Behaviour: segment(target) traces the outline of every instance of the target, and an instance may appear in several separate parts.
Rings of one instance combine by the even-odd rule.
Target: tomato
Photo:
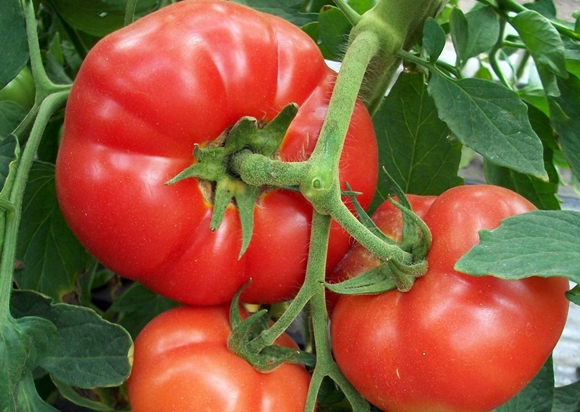
[[[326,281],[330,283],[337,283],[348,279],[370,270],[381,264],[381,261],[373,254],[360,244],[356,243],[349,250],[343,258],[327,277]],[[402,216],[400,211],[389,201],[385,201],[374,212],[371,217],[373,221],[382,232],[395,241],[400,242],[402,235]],[[407,197],[410,203],[413,212],[422,219],[435,199],[435,196],[423,196],[408,194]],[[332,313],[334,307],[340,296],[333,292],[327,290],[326,295],[328,313]]]
[[[12,81],[9,82],[4,88],[0,89],[0,101],[11,101],[16,103],[25,110],[27,111],[31,109],[34,103],[35,97],[35,86],[32,74],[29,68],[25,66]]]
[[[157,316],[144,328],[135,340],[133,369],[127,383],[128,394],[133,412],[185,412],[189,411],[282,412],[303,412],[311,376],[301,365],[285,363],[270,373],[260,373],[247,362],[227,349],[227,340],[231,331],[228,306],[202,307],[184,307],[172,309]],[[293,348],[298,348],[288,335],[283,335],[276,344]]]
[[[88,54],[73,85],[66,110],[64,134],[56,165],[57,195],[66,221],[84,246],[104,265],[121,275],[141,282],[153,291],[191,305],[225,304],[251,278],[252,282],[242,296],[242,301],[257,303],[281,302],[293,297],[303,282],[307,259],[312,208],[298,191],[264,189],[254,209],[254,230],[248,250],[238,259],[242,237],[239,214],[234,204],[228,207],[219,229],[212,232],[209,226],[213,208],[194,177],[169,186],[164,183],[193,163],[192,152],[195,145],[211,142],[244,115],[270,122],[288,103],[295,102],[301,107],[284,138],[276,158],[286,161],[305,161],[314,149],[327,109],[336,74],[327,67],[315,43],[305,33],[288,22],[234,3],[217,0],[191,0],[170,5],[104,38]],[[340,162],[340,179],[362,194],[358,200],[365,206],[372,200],[378,175],[377,145],[371,118],[361,102],[357,103]],[[327,265],[332,268],[349,248],[349,237],[337,224],[333,224]]]
[[[445,192],[434,201],[423,219],[432,231],[433,243],[427,257],[429,271],[417,280],[409,292],[392,291],[374,296],[342,296],[334,309],[331,326],[333,349],[338,365],[355,387],[372,403],[389,412],[432,411],[474,412],[491,410],[515,396],[539,371],[559,339],[567,317],[568,302],[564,295],[569,286],[567,279],[531,277],[526,279],[509,281],[490,276],[476,277],[457,272],[453,268],[458,259],[479,241],[478,230],[496,228],[503,218],[533,210],[534,206],[519,195],[500,187],[483,185],[455,187]]]

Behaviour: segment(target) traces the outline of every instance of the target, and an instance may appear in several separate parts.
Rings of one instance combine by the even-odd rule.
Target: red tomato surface
[[[339,367],[362,395],[382,409],[391,412],[427,412],[431,411],[460,412],[490,411],[516,395],[539,371],[559,339],[567,317],[568,302],[564,295],[569,286],[567,279],[533,277],[521,280],[507,281],[490,276],[476,277],[457,272],[453,268],[458,259],[479,241],[478,230],[496,228],[503,218],[533,210],[534,206],[519,195],[500,187],[483,185],[456,187],[445,192],[434,201],[424,218],[432,233],[433,243],[428,255],[429,271],[419,279],[408,293],[393,291],[373,296],[344,296],[339,299],[332,317],[331,330],[334,352]]]
[[[234,3],[217,0],[190,0],[168,6],[104,38],[88,54],[73,85],[66,111],[64,136],[56,164],[57,197],[66,220],[79,240],[100,262],[120,275],[140,281],[155,292],[185,303],[199,305],[226,303],[251,276],[253,281],[241,297],[245,302],[270,303],[291,299],[304,281],[312,208],[299,193],[286,190],[265,190],[254,209],[254,233],[245,255],[239,260],[242,235],[236,206],[228,207],[221,227],[214,232],[209,229],[213,206],[205,200],[197,180],[189,178],[168,186],[164,184],[192,163],[193,145],[211,141],[245,115],[270,122],[287,103],[295,102],[301,107],[283,141],[278,157],[286,161],[307,160],[315,146],[336,76],[327,66],[315,44],[303,31],[283,20]],[[378,173],[377,145],[371,118],[361,102],[357,103],[340,162],[340,179],[362,194],[358,201],[365,207],[373,199]],[[333,224],[328,260],[331,269],[349,248],[349,237],[337,224]]]
[[[128,394],[133,412],[196,412],[200,411],[239,412],[303,412],[311,376],[302,366],[294,364],[283,364],[270,373],[259,373],[246,361],[228,350],[227,340],[231,330],[229,322],[229,306],[210,307],[179,307],[163,313],[151,321],[141,332],[135,340],[133,369],[127,383]],[[277,343],[284,346],[298,348],[288,335],[283,335]]]

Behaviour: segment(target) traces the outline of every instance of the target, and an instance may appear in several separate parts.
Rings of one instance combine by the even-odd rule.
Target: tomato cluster
[[[410,200],[431,230],[433,241],[427,257],[429,271],[417,280],[409,292],[392,291],[378,295],[341,296],[332,313],[331,328],[334,355],[340,368],[361,394],[382,409],[393,412],[446,411],[468,412],[492,410],[516,395],[539,371],[559,339],[566,320],[569,305],[565,295],[570,285],[565,278],[548,278],[532,277],[520,280],[504,280],[490,276],[474,277],[455,271],[454,266],[458,259],[479,241],[478,230],[496,228],[504,218],[533,210],[534,206],[519,195],[501,187],[484,185],[455,187],[436,198],[410,196]],[[349,252],[332,277],[339,279],[352,277],[380,263],[366,257],[361,248]],[[385,203],[374,217],[379,228],[392,237],[400,233],[401,214],[389,203]]]
[[[145,327],[135,342],[134,366],[127,388],[134,412],[169,410],[302,411],[311,378],[303,366],[285,364],[268,374],[261,373],[229,350],[226,343],[231,330],[227,308],[236,292],[251,281],[240,297],[243,302],[267,304],[291,300],[304,282],[313,208],[298,191],[262,187],[253,210],[253,232],[249,246],[241,257],[242,238],[241,219],[234,201],[227,208],[219,229],[210,230],[214,198],[212,182],[190,177],[168,186],[167,182],[198,161],[192,155],[196,147],[220,147],[228,137],[227,132],[241,118],[250,116],[267,125],[291,102],[300,107],[273,158],[295,163],[309,158],[316,145],[337,75],[327,67],[316,43],[302,31],[286,21],[231,2],[219,0],[189,0],[165,7],[102,39],[88,54],[73,85],[67,107],[64,134],[56,165],[56,189],[63,215],[82,244],[103,264],[120,275],[140,282],[155,292],[187,305],[161,314]],[[391,291],[384,294],[348,296],[328,295],[333,349],[339,368],[360,393],[379,408],[393,412],[420,411],[487,411],[502,404],[525,386],[545,362],[562,331],[568,306],[564,293],[569,287],[566,279],[533,277],[512,282],[489,276],[474,277],[455,271],[454,263],[478,241],[478,230],[496,228],[503,218],[535,209],[530,203],[515,193],[494,186],[461,186],[434,197],[408,196],[412,207],[430,229],[434,240],[427,257],[429,269],[408,292]],[[377,179],[377,145],[372,120],[361,101],[356,104],[339,164],[341,188],[360,193],[357,200],[366,208],[375,194]],[[349,235],[333,222],[326,264],[332,283],[351,278],[383,263],[360,245],[351,246]],[[394,240],[401,238],[401,213],[387,201],[373,215],[378,227]],[[297,348],[285,334],[275,344]]]

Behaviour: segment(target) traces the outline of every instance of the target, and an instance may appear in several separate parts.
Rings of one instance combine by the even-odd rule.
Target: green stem
[[[0,324],[9,316],[9,302],[12,285],[12,281],[18,233],[21,216],[21,211],[25,188],[32,165],[45,128],[51,116],[66,100],[68,96],[68,90],[48,96],[41,104],[37,119],[34,124],[28,141],[22,153],[10,193],[9,200],[12,210],[8,209],[6,215],[6,223],[0,265]]]
[[[513,0],[498,0],[498,4],[500,9],[514,12],[518,13],[529,10],[531,10]],[[550,22],[553,26],[560,34],[572,39],[580,40],[580,34],[560,23],[556,21],[550,20]],[[488,4],[493,7],[493,4],[489,3]]]
[[[357,37],[348,48],[336,81],[333,93],[330,100],[327,114],[324,121],[317,144],[308,162],[309,168],[300,185],[301,192],[313,205],[315,209],[324,214],[329,205],[327,204],[329,196],[339,188],[339,163],[342,150],[358,94],[368,65],[373,56],[379,51],[380,41],[373,32],[366,32]]]
[[[380,41],[380,50],[371,63],[364,83],[364,87],[361,91],[361,97],[372,115],[377,111],[400,63],[400,59],[396,55],[397,50],[411,48],[421,34],[424,22],[427,17],[433,16],[441,5],[441,0],[415,0],[411,2],[407,0],[379,0],[376,5],[362,16],[360,21],[351,32],[351,41],[355,41],[357,37],[367,32],[373,32]]]
[[[412,262],[412,257],[410,253],[406,252],[397,245],[392,245],[388,244],[379,237],[373,233],[358,220],[351,212],[344,203],[341,202],[332,209],[331,214],[334,219],[358,242],[384,262],[393,259],[403,264]]]
[[[63,91],[70,89],[70,85],[57,85],[50,80],[44,68],[41,56],[40,47],[38,41],[38,34],[36,24],[36,17],[33,4],[31,0],[22,0],[22,5],[26,23],[27,34],[32,74],[35,82],[36,90],[36,102],[41,102],[47,96],[52,93]]]
[[[490,64],[494,72],[499,79],[502,84],[508,88],[512,90],[512,86],[501,69],[499,65],[498,58],[497,56],[501,49],[503,43],[506,21],[502,19],[500,25],[500,33],[498,37],[498,40],[489,53],[489,58]]]
[[[127,3],[125,11],[124,22],[124,26],[131,24],[134,20],[135,11],[136,11],[137,0],[128,0]]]
[[[360,21],[361,17],[361,15],[356,12],[350,5],[347,1],[343,0],[333,0],[336,5],[343,13],[352,25],[355,26]]]
[[[314,340],[316,345],[316,362],[305,408],[305,412],[315,411],[316,405],[316,400],[323,378],[328,375],[340,386],[351,403],[355,412],[370,410],[368,404],[347,380],[338,368],[333,358],[328,333],[328,315],[326,307],[326,298],[324,285],[327,251],[331,220],[329,216],[314,212],[312,222],[312,228],[307,271],[306,288],[310,290],[311,300],[310,308],[312,316]]]

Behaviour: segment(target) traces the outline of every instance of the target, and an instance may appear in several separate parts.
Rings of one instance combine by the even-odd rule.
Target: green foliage
[[[489,274],[506,279],[518,279],[536,275],[545,277],[554,276],[565,276],[578,284],[580,280],[580,268],[577,263],[580,256],[580,239],[577,232],[580,227],[580,212],[568,210],[560,211],[536,211],[511,217],[504,220],[499,228],[489,231],[480,231],[480,244],[473,248],[456,263],[456,270],[477,275],[485,275]]]
[[[21,69],[28,60],[28,49],[24,18],[18,0],[0,0],[0,7],[1,12],[0,17],[0,39],[4,39],[0,44],[0,60],[2,63],[0,66],[0,89],[10,82],[19,73]],[[4,41],[9,38],[11,41]]]
[[[124,24],[125,12],[127,0],[118,0],[114,1],[108,0],[48,0],[49,4],[53,7],[62,19],[73,28],[80,30],[91,35],[100,37],[121,28]],[[143,13],[151,10],[158,2],[154,0],[141,0],[137,2],[137,14]]]
[[[401,74],[393,88],[384,101],[374,119],[379,145],[380,163],[405,193],[422,194],[439,194],[451,187],[461,184],[463,180],[457,176],[461,154],[461,146],[452,136],[446,124],[439,119],[434,101],[428,93],[423,74]],[[377,196],[380,202],[390,191],[390,184],[383,178],[379,184]]]
[[[57,300],[61,300],[64,295],[74,290],[76,277],[85,269],[86,254],[83,248],[78,242],[66,224],[58,206],[54,182],[54,165],[39,162],[34,164],[31,170],[23,202],[23,216],[18,241],[17,258],[23,262],[23,268],[15,272],[15,280],[21,288],[36,290]]]
[[[131,364],[129,353],[132,346],[132,341],[128,333],[120,326],[103,319],[91,309],[62,303],[53,303],[51,299],[31,291],[19,291],[13,293],[11,301],[11,312],[15,318],[24,320],[39,318],[47,321],[56,328],[56,334],[53,342],[48,346],[45,356],[37,363],[55,379],[62,383],[81,388],[90,388],[120,385],[129,375]]]
[[[497,83],[481,79],[471,78],[455,80],[434,73],[429,80],[429,91],[435,102],[440,118],[445,121],[455,136],[463,143],[498,165],[509,167],[517,171],[541,178],[547,177],[544,167],[541,141],[532,129],[527,116],[527,109],[516,93]]]

